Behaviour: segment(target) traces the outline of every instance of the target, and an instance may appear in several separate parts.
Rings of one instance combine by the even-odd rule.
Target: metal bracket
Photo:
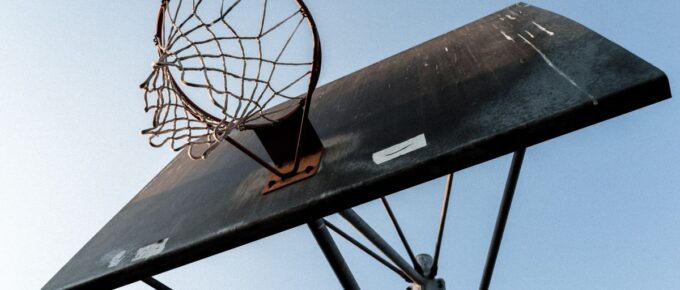
[[[301,107],[282,120],[271,126],[253,128],[256,134],[275,166],[277,171],[285,174],[271,174],[263,188],[263,194],[267,194],[278,189],[313,176],[318,172],[323,150],[323,145],[311,123],[304,112],[305,108]]]
[[[445,281],[442,279],[428,279],[425,284],[421,285],[415,283],[408,287],[407,286],[407,290],[446,290]]]
[[[311,155],[303,156],[300,161],[298,169],[296,173],[290,177],[286,178],[273,174],[270,175],[267,183],[263,189],[263,194],[268,194],[276,190],[297,182],[306,179],[315,175],[319,169],[319,165],[322,157],[322,151],[319,151]],[[278,168],[283,172],[287,172],[293,169],[295,165],[295,161],[294,160],[287,163],[283,166]]]

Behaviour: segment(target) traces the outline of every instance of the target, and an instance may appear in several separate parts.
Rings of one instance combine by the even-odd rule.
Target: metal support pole
[[[407,282],[411,282],[411,279],[407,276],[406,276],[402,270],[396,267],[386,260],[377,254],[343,231],[328,221],[323,220],[327,227],[334,231],[342,237],[376,260],[388,268],[393,271],[401,277]]]
[[[425,284],[426,279],[414,269],[414,267],[409,264],[378,234],[357,214],[351,208],[340,212],[339,214],[351,224],[375,246],[409,277],[411,281],[420,284]]]
[[[423,271],[420,266],[416,259],[416,257],[413,252],[400,226],[396,217],[393,212],[389,203],[385,197],[381,197],[381,200],[386,211],[400,239],[409,257],[417,272],[423,274]]]
[[[157,290],[172,290],[172,289],[152,277],[148,277],[141,280],[143,282],[149,286]]]
[[[443,234],[448,211],[448,207],[451,194],[453,178],[455,174],[451,173],[447,177],[445,190],[440,217],[440,221],[438,231],[433,262],[429,278],[434,278],[438,271],[438,264],[441,247],[441,243],[443,238]]]
[[[525,153],[525,149],[521,149],[514,153],[506,184],[500,206],[487,257],[486,262],[479,289],[482,290],[488,290],[489,288],[495,265],[508,217],[515,191]]]
[[[341,284],[344,289],[356,290],[360,289],[354,277],[337,247],[324,222],[321,219],[308,223],[308,225],[313,235]]]

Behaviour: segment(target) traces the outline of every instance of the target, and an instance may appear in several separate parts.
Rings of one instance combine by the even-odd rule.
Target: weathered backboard
[[[670,97],[668,82],[663,72],[601,36],[566,18],[525,4],[517,4],[316,89],[310,119],[325,147],[318,175],[266,195],[261,192],[269,172],[225,142],[205,161],[193,161],[183,151],[145,187],[50,280],[44,289],[117,287],[206,257],[429,180],[634,110]],[[250,148],[260,148],[253,132],[243,132],[233,136]]]

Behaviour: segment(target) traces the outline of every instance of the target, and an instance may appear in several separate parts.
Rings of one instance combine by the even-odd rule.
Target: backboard
[[[145,187],[48,282],[44,289],[106,288],[117,287],[230,249],[426,181],[646,106],[670,97],[668,82],[663,72],[594,32],[566,18],[532,6],[517,4],[365,68],[315,90],[309,118],[325,148],[319,169],[315,176],[265,195],[261,194],[269,172],[228,144],[220,145],[207,160],[195,161],[182,152]],[[258,148],[255,133],[244,131],[231,136],[249,148]]]

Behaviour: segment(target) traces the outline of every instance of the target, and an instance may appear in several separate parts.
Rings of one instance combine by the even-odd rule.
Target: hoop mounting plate
[[[263,194],[268,194],[276,190],[289,185],[295,183],[313,176],[318,172],[323,151],[317,151],[319,152],[302,157],[300,161],[298,172],[293,176],[284,179],[275,174],[271,174],[266,185],[263,187]],[[283,172],[291,171],[294,166],[295,161],[291,161],[279,169]]]

